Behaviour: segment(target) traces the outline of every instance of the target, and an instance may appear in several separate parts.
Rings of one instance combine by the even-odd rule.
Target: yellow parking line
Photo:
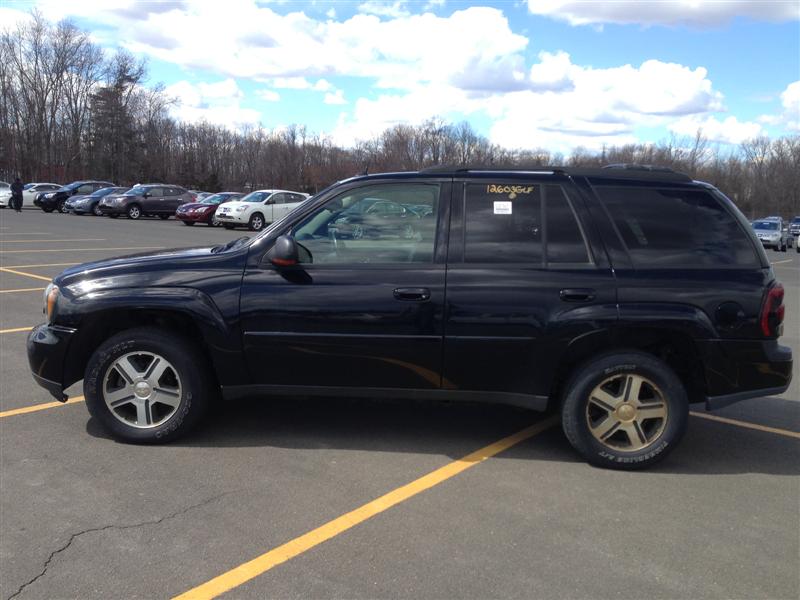
[[[33,268],[53,267],[62,266],[73,266],[81,263],[70,262],[72,263],[61,263],[39,264],[13,265],[9,265],[4,268],[10,269]]]
[[[37,288],[22,288],[18,289],[0,290],[0,294],[9,293],[27,292],[38,291],[42,291],[46,289],[47,288],[41,287]]]
[[[16,270],[5,267],[0,267],[0,272],[5,272],[14,274],[22,276],[25,276],[40,280],[47,281],[48,283],[52,281],[52,278]]]
[[[287,561],[410,498],[445,481],[478,464],[544,431],[557,423],[557,417],[550,417],[448,464],[322,525],[192,589],[174,598],[173,600],[193,600],[214,598],[246,582]]]
[[[0,239],[0,243],[35,243],[42,244],[40,243],[72,242],[95,241],[108,241],[104,238],[86,238],[84,239],[58,239],[36,240],[6,240]]]
[[[690,415],[700,418],[732,425],[740,427],[784,436],[793,438],[800,439],[800,432],[771,427],[714,415],[690,411]]]
[[[8,410],[6,411],[0,412],[0,418],[8,417],[45,410],[71,404],[79,403],[85,400],[84,396],[78,396],[69,399],[65,402],[56,401],[47,403],[38,404],[21,408]]]
[[[30,331],[33,327],[22,327],[18,328],[4,329],[0,330],[0,334],[13,333],[22,332],[26,332]]]
[[[78,248],[56,249],[17,250],[0,250],[0,254],[25,253],[35,253],[58,252],[72,252],[95,251],[124,250],[137,250],[160,249],[164,247],[146,246],[144,247],[116,247],[94,248]]]

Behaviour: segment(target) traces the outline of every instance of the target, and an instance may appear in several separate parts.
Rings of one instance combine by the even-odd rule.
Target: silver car
[[[783,227],[782,219],[778,218],[768,218],[754,221],[752,225],[756,235],[765,248],[771,248],[777,251],[786,252],[787,246],[787,234]]]

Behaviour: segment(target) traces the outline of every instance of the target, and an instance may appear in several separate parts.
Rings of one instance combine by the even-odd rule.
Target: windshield
[[[36,184],[30,183],[23,185],[23,190],[27,190],[34,186]]]
[[[262,202],[272,195],[272,192],[262,192],[256,191],[251,193],[240,199],[241,202],[251,202],[253,203]]]
[[[222,194],[216,194],[204,197],[199,203],[202,204],[220,204],[226,200],[226,196]]]
[[[800,217],[795,217],[792,222],[792,224],[800,224]]]
[[[113,193],[114,191],[118,189],[119,188],[112,187],[108,187],[106,188],[102,188],[98,190],[91,194],[90,195],[90,196],[95,197],[102,197],[109,194]]]
[[[765,230],[778,230],[778,223],[776,222],[761,221],[753,224],[754,229]]]

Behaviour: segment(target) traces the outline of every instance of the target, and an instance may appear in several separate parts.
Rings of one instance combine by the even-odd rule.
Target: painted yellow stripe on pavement
[[[797,439],[800,439],[800,432],[766,426],[744,421],[737,420],[719,416],[690,411],[690,415],[700,418],[732,425],[740,427],[784,436]]]
[[[27,332],[33,329],[31,328],[33,327],[22,327],[18,328],[4,329],[0,330],[0,334],[12,333],[23,332]]]
[[[73,252],[96,251],[125,250],[138,250],[161,249],[164,247],[158,246],[146,246],[142,247],[115,247],[93,248],[77,248],[57,249],[13,250],[0,250],[0,254],[27,253],[38,253],[61,252]]]
[[[60,263],[38,264],[14,265],[8,265],[4,268],[12,269],[31,268],[53,267],[64,266],[73,266],[81,263],[69,262],[71,263]]]
[[[307,533],[269,551],[178,596],[174,600],[197,600],[214,598],[244,583],[289,560],[408,499],[453,477],[466,470],[546,430],[558,422],[557,417],[551,417],[467,455],[386,494]]]
[[[49,409],[82,402],[85,400],[84,396],[78,396],[69,399],[65,402],[61,402],[57,401],[29,406],[0,412],[0,418],[4,418],[18,415],[31,413]]]
[[[52,281],[52,277],[47,277],[39,275],[16,270],[5,267],[0,267],[0,272],[5,272],[28,277],[40,280],[47,281],[48,283]]]
[[[35,243],[39,244],[46,243],[56,243],[73,242],[96,241],[108,241],[104,238],[85,238],[83,239],[62,239],[30,240],[6,240],[0,239],[0,243]]]
[[[0,290],[0,294],[10,293],[27,292],[38,291],[42,291],[46,289],[45,287],[39,287],[37,288],[22,288],[18,289]]]

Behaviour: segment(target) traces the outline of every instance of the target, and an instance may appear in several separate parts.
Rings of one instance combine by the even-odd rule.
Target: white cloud
[[[338,105],[347,104],[347,101],[344,97],[342,90],[337,90],[333,92],[326,93],[323,100],[325,104]]]
[[[313,83],[305,77],[299,76],[293,77],[279,77],[263,80],[276,88],[303,90],[311,90],[321,92],[333,90],[334,86],[325,79],[319,79]]]
[[[379,0],[368,0],[358,6],[358,11],[362,13],[391,18],[405,17],[410,15],[406,0],[398,0],[390,2]]]
[[[710,27],[721,25],[736,17],[744,17],[757,20],[779,22],[800,19],[800,2],[789,0],[694,0],[607,1],[528,0],[528,8],[531,13],[549,17],[576,25],[618,24],[663,25],[672,26],[683,25]]]
[[[336,12],[335,8],[331,7],[325,14],[330,19],[335,19],[336,17]]]
[[[784,126],[788,131],[800,132],[800,80],[789,84],[784,91],[780,94],[782,110],[779,114],[765,115],[760,116],[758,120],[764,124],[776,126]]]
[[[257,96],[265,101],[272,102],[276,102],[280,101],[280,94],[273,90],[259,90],[255,92]]]
[[[734,116],[729,116],[721,121],[712,115],[704,118],[693,116],[680,118],[667,127],[672,132],[681,136],[693,137],[699,132],[710,141],[731,144],[739,144],[747,140],[755,138],[765,134],[762,126],[757,123],[748,121],[742,122]]]
[[[227,79],[218,82],[193,84],[184,80],[176,82],[165,89],[166,94],[177,99],[179,103],[172,110],[174,116],[182,120],[194,122],[205,121],[235,129],[245,124],[257,124],[261,118],[261,114],[258,110],[241,107],[240,103],[245,95],[233,79]]]

